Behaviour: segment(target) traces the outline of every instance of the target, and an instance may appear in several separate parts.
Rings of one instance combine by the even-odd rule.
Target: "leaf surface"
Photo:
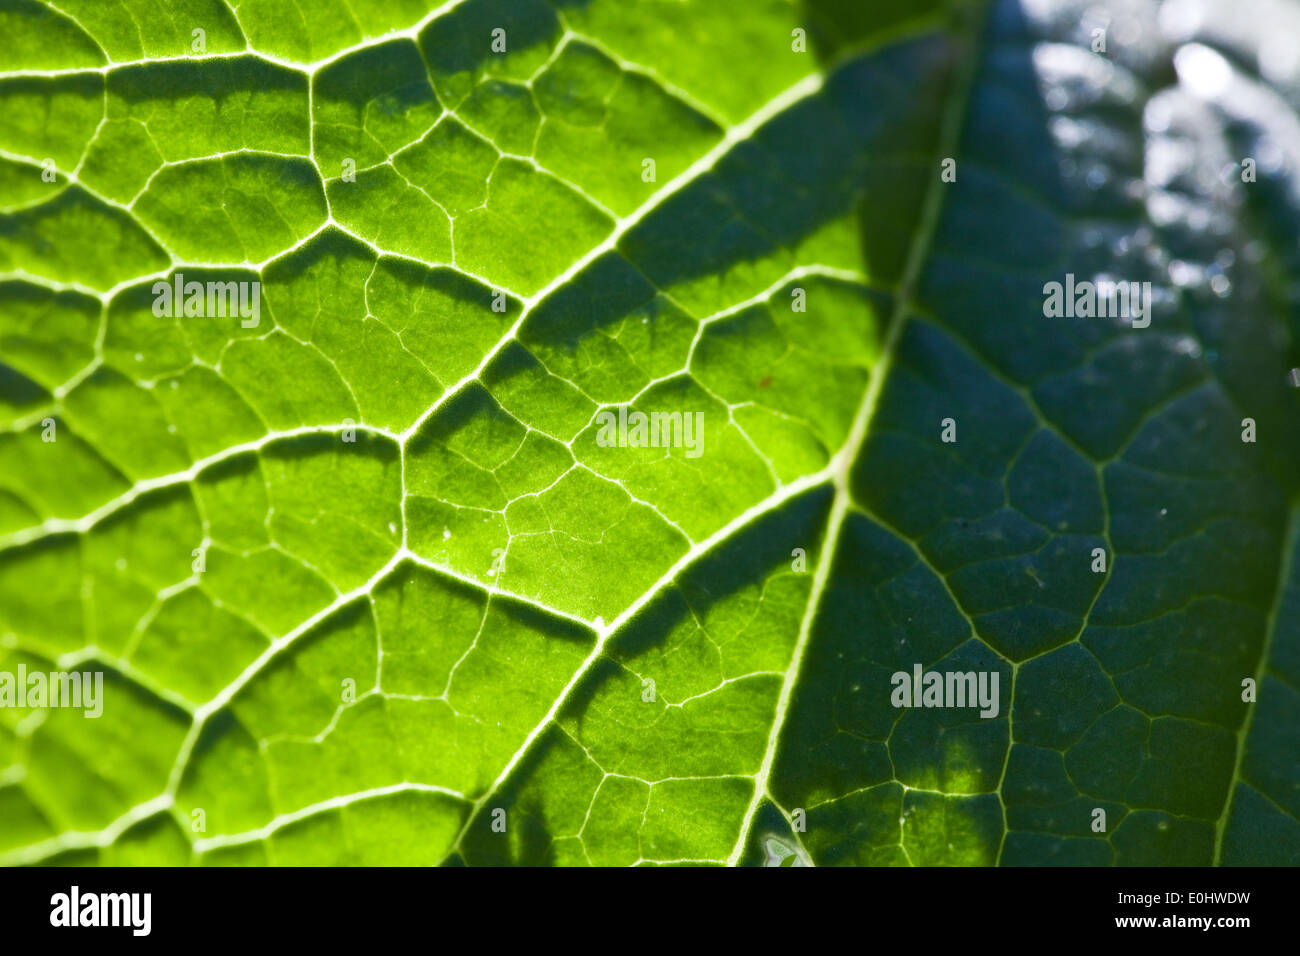
[[[1300,78],[1269,37],[1300,29],[1295,8],[1253,0],[1254,18],[1192,0],[1174,17],[1147,0],[1118,2],[1108,23],[1079,3],[516,0],[176,3],[0,0],[0,671],[102,670],[103,717],[61,708],[0,707],[0,861],[211,864],[1294,864],[1300,857],[1300,587],[1294,394]],[[1151,321],[1044,315],[1044,285],[1067,275],[1151,283]],[[893,706],[892,675],[918,667],[997,676],[997,711]],[[155,284],[259,283],[258,315],[158,315]],[[601,414],[623,410],[702,422],[698,448],[608,446]]]

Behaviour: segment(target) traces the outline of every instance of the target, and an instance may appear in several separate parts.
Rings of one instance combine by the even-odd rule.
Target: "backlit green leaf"
[[[117,0],[0,0],[0,863],[959,865],[1300,863],[1300,588],[1296,398],[1287,381],[1300,325],[1300,69],[1281,38],[1300,32],[1300,10],[1272,2],[1009,0],[447,0]],[[1050,314],[1050,283],[1133,282],[1125,315]],[[97,704],[29,700],[17,674],[102,674]],[[916,672],[968,675],[991,699],[905,701]]]

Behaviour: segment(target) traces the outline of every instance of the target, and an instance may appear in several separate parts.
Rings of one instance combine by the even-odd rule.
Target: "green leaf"
[[[1127,0],[1106,16],[1081,2],[777,0],[403,0],[190,2],[0,0],[0,806],[0,863],[741,865],[1293,864],[1300,860],[1300,543],[1295,395],[1300,77],[1276,40],[1300,30],[1300,13],[1271,3]],[[1150,284],[1149,319],[1048,315],[1045,286],[1068,276]],[[19,672],[103,674],[98,704],[6,699]],[[993,699],[898,707],[915,669],[971,676]],[[610,419],[676,415],[675,441],[610,444]]]

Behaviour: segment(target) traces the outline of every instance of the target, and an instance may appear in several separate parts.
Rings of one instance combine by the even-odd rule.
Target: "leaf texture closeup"
[[[0,706],[0,863],[208,864],[1281,865],[1300,863],[1300,588],[1296,399],[1286,371],[1300,362],[1300,59],[1300,6],[1278,0],[1077,3],[789,0],[242,0],[0,0],[0,672],[102,671],[102,717],[60,707]],[[1151,322],[1044,315],[1044,285],[1068,274],[1151,283]],[[894,706],[890,676],[913,668],[998,675],[997,711]],[[159,314],[156,287],[177,278],[259,288],[258,316]],[[698,448],[610,446],[599,423],[611,410],[701,421]]]

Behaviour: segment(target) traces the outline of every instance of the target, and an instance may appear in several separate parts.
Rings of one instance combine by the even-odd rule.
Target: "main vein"
[[[792,657],[783,680],[764,756],[755,778],[754,791],[727,863],[734,866],[743,854],[754,818],[764,799],[770,799],[769,785],[781,734],[833,564],[845,518],[853,503],[849,475],[867,436],[913,304],[915,286],[925,262],[940,215],[944,188],[938,173],[940,158],[954,154],[964,121],[976,60],[973,40],[982,18],[971,17],[966,33],[953,39],[962,47],[961,71],[956,80],[956,88],[944,111],[931,182],[925,194],[919,223],[913,234],[880,359],[873,371],[846,443],[837,454],[833,473],[835,491],[815,572]]]

